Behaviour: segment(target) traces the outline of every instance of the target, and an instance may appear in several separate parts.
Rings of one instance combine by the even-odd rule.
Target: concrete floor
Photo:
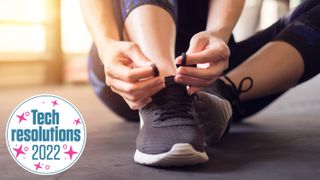
[[[79,180],[84,179],[156,179],[221,179],[225,180],[238,179],[267,180],[319,179],[320,171],[320,76],[311,81],[291,90],[262,112],[248,119],[244,123],[233,126],[230,133],[224,141],[215,147],[208,148],[208,153],[211,159],[207,164],[199,166],[179,168],[163,169],[146,167],[138,165],[133,162],[133,155],[135,148],[135,140],[138,130],[138,124],[126,122],[110,112],[95,96],[89,86],[40,87],[10,88],[0,90],[0,179],[75,179]],[[31,174],[19,166],[10,156],[6,146],[4,137],[6,123],[11,111],[23,100],[38,93],[52,93],[64,97],[73,103],[80,111],[86,120],[88,135],[86,149],[76,164],[64,173],[52,176],[40,176]]]

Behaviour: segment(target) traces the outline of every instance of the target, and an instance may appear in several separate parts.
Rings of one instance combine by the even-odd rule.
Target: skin
[[[195,34],[191,39],[189,48],[187,52],[187,64],[207,64],[206,68],[179,67],[175,81],[179,83],[191,85],[191,88],[188,89],[188,93],[192,94],[200,90],[200,88],[208,86],[217,79],[228,66],[228,64],[230,53],[227,43],[231,35],[233,29],[240,15],[244,5],[244,0],[211,0],[209,6],[209,11],[206,30]],[[177,64],[181,63],[181,56],[176,59]]]
[[[211,1],[206,31],[196,34],[191,40],[188,52],[188,60],[187,64],[194,64],[209,63],[209,67],[203,69],[188,67],[179,67],[175,81],[193,86],[188,91],[189,95],[197,92],[201,88],[209,85],[218,78],[222,79],[225,83],[230,84],[223,77],[219,77],[223,70],[227,68],[229,53],[226,45],[243,6],[243,1],[229,1],[219,2],[219,0]],[[304,65],[302,57],[294,47],[287,43],[281,41],[268,43],[257,52],[246,60],[245,62],[228,73],[227,75],[237,86],[243,78],[247,76],[253,78],[254,82],[251,90],[240,95],[240,100],[244,101],[284,91],[296,85],[298,81],[301,77],[304,71]],[[181,57],[177,57],[176,63],[181,63]]]
[[[105,68],[106,80],[106,84],[111,87],[112,91],[122,96],[129,106],[133,109],[137,109],[144,106],[152,101],[150,97],[165,87],[164,81],[163,77],[159,77],[153,78],[153,71],[150,66],[152,62],[144,54],[136,43],[128,41],[120,41],[120,29],[117,22],[113,5],[111,0],[108,1],[104,0],[97,0],[93,1],[89,0],[80,0],[81,7],[84,19],[97,47],[100,58]]]
[[[158,92],[165,87],[163,76],[173,75],[177,74],[176,82],[191,85],[198,85],[189,89],[189,93],[194,88],[205,86],[214,81],[223,70],[227,68],[229,54],[229,50],[226,43],[236,22],[240,15],[244,0],[212,0],[210,3],[207,30],[197,34],[190,40],[190,47],[187,53],[189,59],[197,63],[205,61],[210,63],[210,68],[201,72],[196,68],[188,70],[177,70],[175,66],[174,57],[174,46],[176,29],[172,18],[168,13],[158,6],[147,5],[141,6],[133,10],[126,20],[124,27],[125,36],[127,41],[120,41],[120,36],[121,32],[117,22],[114,9],[112,5],[112,1],[100,0],[91,1],[89,0],[81,0],[81,7],[85,21],[96,45],[97,45],[99,55],[105,67],[106,75],[106,83],[116,93],[122,96],[132,109],[138,109],[153,101],[150,97]],[[152,73],[151,62],[155,62],[162,76],[154,78]],[[179,56],[175,62],[179,64]]]
[[[175,45],[176,31],[175,24],[170,14],[165,10],[154,5],[144,5],[133,10],[128,16],[125,22],[125,29],[126,37],[137,44],[138,44],[143,53],[153,62],[157,65],[159,71],[162,76],[168,76],[176,74],[176,67],[174,63],[174,51]],[[162,19],[159,22],[159,17]]]
[[[115,17],[116,12],[112,6],[112,1],[100,0],[81,0],[81,5],[85,21],[91,33],[106,71],[106,83],[116,93],[122,96],[132,109],[139,109],[152,101],[150,97],[165,87],[163,76],[176,75],[175,82],[190,85],[187,93],[192,94],[207,86],[219,78],[225,81],[220,75],[228,66],[230,52],[227,43],[243,7],[244,0],[210,0],[207,29],[192,36],[187,54],[187,64],[197,64],[199,68],[189,67],[180,67],[176,69],[175,64],[181,63],[181,57],[174,58],[174,46],[176,29],[172,17],[164,10],[158,6],[148,5],[141,6],[133,10],[125,21],[124,32],[121,32]],[[235,84],[239,83],[244,76],[251,76],[254,80],[253,88],[248,92],[241,94],[240,99],[244,101],[282,91],[294,86],[303,74],[304,66],[302,58],[295,48],[285,42],[273,42],[266,45],[227,75]],[[161,76],[154,78],[151,63],[155,63],[160,70]],[[124,33],[126,41],[121,41],[119,36]],[[204,69],[203,64],[208,64]]]
[[[250,76],[253,80],[253,86],[251,90],[247,92],[240,95],[240,100],[244,101],[252,99],[259,97],[265,96],[284,91],[296,85],[298,81],[301,77],[304,71],[304,65],[302,57],[299,53],[294,47],[287,43],[279,41],[275,41],[267,44],[254,54],[250,57],[242,64],[237,67],[228,73],[227,75],[237,86],[243,77]],[[228,85],[229,82],[222,78]],[[246,83],[244,88],[246,88]]]

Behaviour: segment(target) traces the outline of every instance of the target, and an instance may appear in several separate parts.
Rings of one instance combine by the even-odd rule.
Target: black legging
[[[225,72],[227,72],[235,68],[263,46],[269,42],[274,41],[283,41],[290,44],[295,47],[303,58],[305,67],[303,75],[297,84],[299,84],[317,75],[320,71],[320,0],[306,0],[296,8],[292,12],[285,16],[268,28],[255,34],[251,37],[243,41],[237,43],[231,38],[229,45],[231,53],[229,69]],[[123,20],[124,21],[128,14],[135,8],[144,4],[152,4],[163,8],[171,14],[177,26],[176,50],[175,48],[176,56],[187,50],[191,37],[198,32],[205,30],[208,11],[207,13],[208,0],[200,1],[178,0],[122,0],[120,4]],[[110,88],[105,83],[105,77],[104,68],[98,56],[96,48],[93,44],[89,57],[89,80],[99,98],[110,108],[117,114],[126,119],[136,121],[139,119],[138,112],[131,110],[122,98],[118,95],[112,92]],[[245,112],[242,118],[247,117],[259,111],[268,105],[286,91],[279,93],[243,102]]]

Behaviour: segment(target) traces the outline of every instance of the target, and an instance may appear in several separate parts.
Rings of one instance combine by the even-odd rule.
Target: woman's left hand
[[[206,87],[213,83],[223,72],[224,70],[228,68],[229,61],[230,51],[225,41],[210,31],[203,31],[194,35],[191,39],[188,51],[186,52],[187,56],[187,60],[186,65],[201,64],[207,64],[207,67],[203,68],[199,67],[181,66],[178,68],[175,80],[178,83],[189,85],[191,86],[188,90],[188,94],[192,94],[196,92],[201,88]],[[175,61],[176,64],[181,64],[182,58],[180,55]]]

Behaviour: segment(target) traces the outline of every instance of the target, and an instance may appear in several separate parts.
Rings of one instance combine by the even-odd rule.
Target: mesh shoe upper
[[[193,146],[194,149],[198,151],[204,151],[204,136],[202,131],[199,127],[198,120],[196,119],[192,97],[187,94],[185,85],[171,84],[154,96],[153,101],[143,108],[139,110],[140,116],[142,119],[143,126],[141,128],[136,141],[137,147],[141,152],[149,154],[158,154],[168,152],[174,144],[181,143],[188,143]]]
[[[211,145],[216,143],[224,137],[228,132],[230,128],[232,122],[238,122],[244,112],[239,97],[241,93],[249,91],[253,87],[253,82],[252,78],[248,77],[244,77],[240,82],[238,87],[226,76],[223,77],[230,83],[230,85],[226,84],[222,79],[218,79],[214,82],[208,87],[202,89],[201,92],[197,93],[198,98],[196,98],[195,102],[196,106],[196,110],[199,115],[201,119],[200,123],[203,127],[205,134],[206,145]],[[243,88],[245,80],[249,82],[247,88]]]
[[[223,81],[219,79],[218,79],[208,87],[203,89],[202,91],[211,94],[215,95],[227,100],[231,103],[233,112],[233,116],[232,118],[233,122],[236,122],[240,120],[242,115],[244,112],[244,110],[241,103],[239,98],[240,94],[248,91],[252,88],[253,84],[253,82],[252,78],[248,77],[243,78],[240,82],[238,87],[226,76],[222,76],[232,85],[228,85]],[[243,85],[245,81],[249,81],[249,86],[244,89],[243,90]]]

